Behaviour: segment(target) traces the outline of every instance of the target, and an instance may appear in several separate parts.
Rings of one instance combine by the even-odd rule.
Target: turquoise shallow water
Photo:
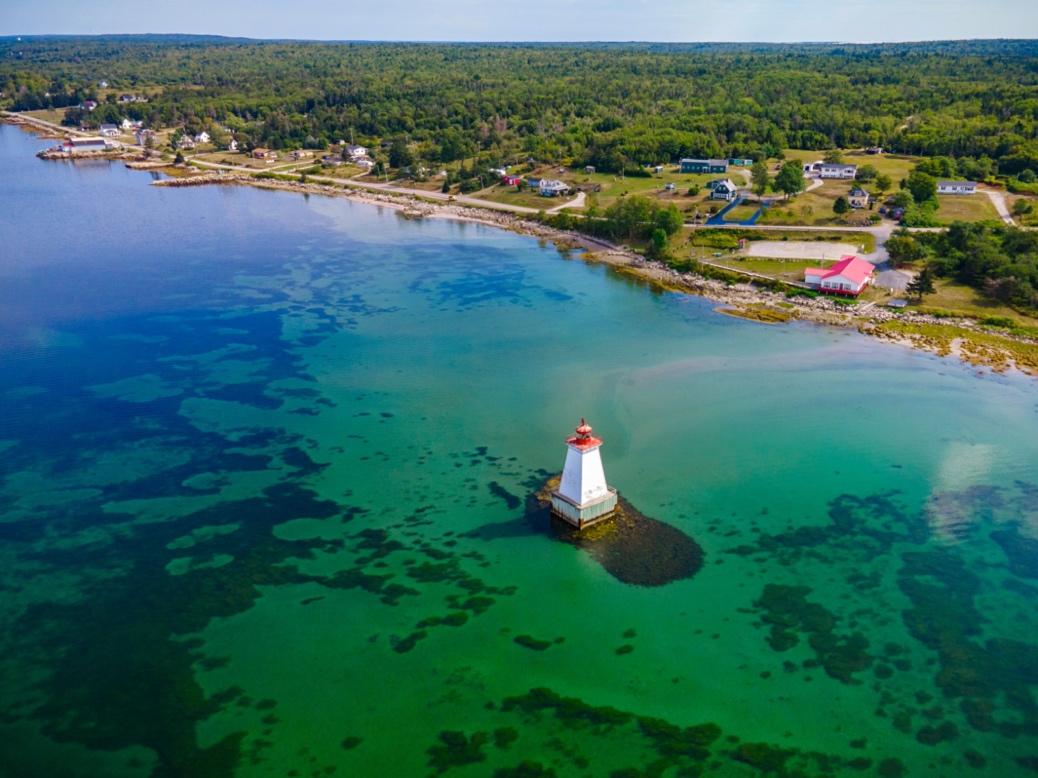
[[[1,771],[17,776],[746,775],[1028,775],[1037,767],[1038,393],[1032,380],[976,374],[957,363],[870,341],[852,332],[797,324],[773,327],[721,316],[701,299],[657,292],[521,236],[437,219],[414,222],[368,205],[243,189],[161,190],[122,166],[44,164],[31,157],[41,141],[0,126],[0,399],[0,615]],[[608,479],[643,512],[679,528],[703,546],[705,564],[695,577],[652,588],[624,585],[582,550],[560,542],[525,514],[525,499],[563,462],[563,438],[583,414],[601,435]]]

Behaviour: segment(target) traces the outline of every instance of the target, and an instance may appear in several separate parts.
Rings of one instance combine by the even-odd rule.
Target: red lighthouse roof
[[[576,435],[567,439],[567,444],[584,449],[600,446],[604,442],[600,439],[592,436],[592,428],[582,416],[579,427],[578,425],[575,430]]]

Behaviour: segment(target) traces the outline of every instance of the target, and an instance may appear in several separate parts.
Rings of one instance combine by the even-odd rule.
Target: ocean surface
[[[335,199],[236,188],[163,189],[118,163],[41,163],[32,153],[49,143],[0,125],[0,775],[24,777],[239,776],[888,776],[1034,775],[1038,758],[1038,384],[870,340],[852,331],[802,324],[770,326],[723,316],[705,299],[662,292],[524,236],[445,220],[408,221],[391,210]],[[640,511],[691,536],[704,553],[697,573],[656,587],[625,584],[585,549],[560,541],[528,499],[564,462],[564,439],[583,415],[596,428],[609,481]]]

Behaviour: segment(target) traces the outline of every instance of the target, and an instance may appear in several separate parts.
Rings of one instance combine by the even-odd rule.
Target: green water
[[[0,774],[15,776],[758,775],[1028,775],[1038,766],[1038,612],[1038,391],[1032,379],[993,376],[838,330],[798,324],[776,327],[720,316],[702,299],[658,293],[526,238],[473,225],[403,219],[392,212],[342,201],[239,189],[161,190],[121,166],[43,164],[30,156],[41,142],[0,126],[0,247],[0,617],[2,621]],[[644,513],[682,529],[704,548],[705,564],[695,577],[652,589],[626,585],[525,514],[525,499],[564,461],[564,437],[583,414],[601,435],[608,480]]]

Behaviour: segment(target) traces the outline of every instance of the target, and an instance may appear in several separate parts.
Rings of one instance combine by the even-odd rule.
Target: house
[[[260,160],[264,160],[269,163],[270,163],[276,160],[278,155],[275,151],[262,147],[257,147],[252,150],[252,158]]]
[[[680,169],[681,173],[692,173],[696,174],[705,173],[727,173],[728,161],[723,159],[695,159],[685,158],[680,160]]]
[[[120,132],[119,127],[113,124],[104,123],[100,125],[99,134],[104,137],[117,137]]]
[[[292,151],[290,155],[292,159],[297,160],[312,158],[314,153],[308,150],[298,149],[293,151]]]
[[[824,163],[820,160],[804,164],[803,169],[806,176],[816,176],[820,171]]]
[[[707,187],[710,191],[709,199],[731,201],[737,197],[737,187],[731,180],[727,179],[718,179],[708,183]]]
[[[547,197],[553,197],[566,194],[570,189],[569,185],[562,181],[553,179],[542,179],[539,183],[539,195]]]
[[[519,186],[522,182],[522,177],[514,175],[506,175],[501,178],[502,183],[507,186]]]
[[[80,107],[87,111],[92,111],[96,109],[98,105],[96,101],[92,100],[86,100],[82,102]]]
[[[824,179],[854,179],[857,172],[857,166],[852,164],[823,162],[818,170],[819,176]]]
[[[597,171],[596,170],[595,166],[590,165],[586,165],[584,170],[586,174],[593,174]]]
[[[653,170],[656,175],[659,175],[663,173],[664,167],[663,165],[655,165],[654,167],[653,165]]]
[[[152,129],[140,128],[135,133],[135,140],[138,146],[146,146],[149,141],[153,143],[157,140],[156,134]]]
[[[133,120],[125,117],[120,124],[120,129],[127,131],[136,130],[142,128],[143,122],[139,120]]]
[[[851,207],[857,209],[868,208],[871,198],[868,192],[861,188],[856,186],[851,189],[848,196],[848,202]]]
[[[197,143],[209,143],[211,138],[208,132],[203,130],[203,131],[194,136],[194,141]]]
[[[195,148],[195,143],[191,136],[187,135],[182,135],[176,143],[176,149],[191,149]]]
[[[848,296],[857,296],[872,280],[874,269],[872,263],[852,255],[848,255],[843,257],[829,268],[805,268],[805,283],[812,288],[822,292]]]
[[[937,182],[937,194],[974,194],[977,190],[977,183],[970,181],[952,181],[945,180]]]
[[[343,150],[342,155],[344,159],[349,159],[353,160],[367,157],[370,154],[367,148],[359,145],[347,144]]]
[[[65,153],[71,156],[77,154],[92,152],[104,151],[109,148],[109,144],[104,137],[75,137],[67,136],[61,144],[60,149]]]
[[[365,169],[370,171],[375,166],[375,162],[369,158],[361,158],[353,161],[353,164],[357,166]]]
[[[871,155],[878,155],[883,153],[883,148],[878,146],[873,146],[865,149],[865,153]]]
[[[238,143],[235,138],[231,138],[228,143],[228,151],[233,152],[238,152]]]
[[[507,170],[504,168],[497,167],[499,168],[490,168],[488,172],[500,179],[507,175]]]
[[[729,158],[727,163],[731,166],[742,167],[750,167],[754,164],[754,160],[747,158]]]

